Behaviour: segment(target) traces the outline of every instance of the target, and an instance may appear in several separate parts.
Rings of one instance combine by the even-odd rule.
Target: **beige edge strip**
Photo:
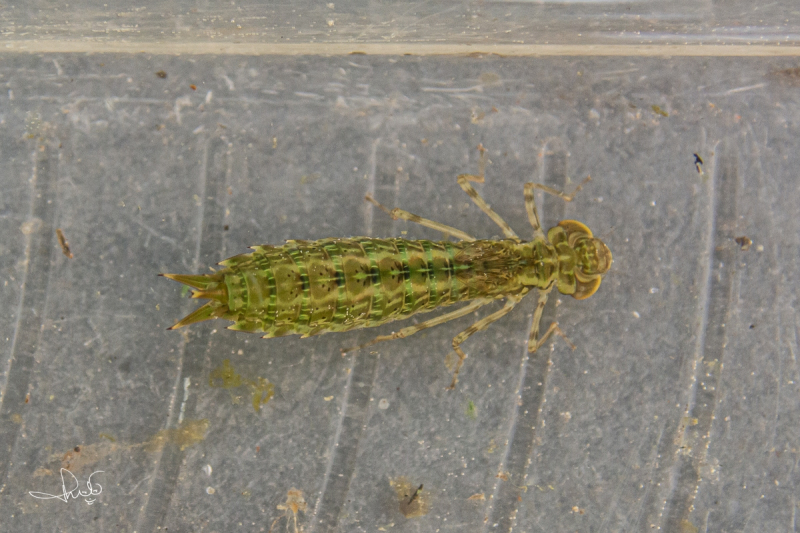
[[[655,57],[679,56],[690,57],[761,57],[800,56],[800,46],[770,44],[734,45],[601,45],[525,44],[482,45],[456,44],[396,43],[234,43],[206,41],[181,43],[165,42],[140,42],[60,40],[17,40],[0,42],[0,51],[30,53],[142,53],[164,55],[311,55],[331,56],[355,54],[380,55],[411,55],[418,56],[441,55],[495,55],[513,57],[561,56],[632,56]]]

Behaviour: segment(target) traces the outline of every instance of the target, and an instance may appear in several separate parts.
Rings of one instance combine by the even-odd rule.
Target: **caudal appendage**
[[[197,299],[207,299],[211,300],[167,329],[172,330],[207,320],[222,317],[227,311],[228,291],[222,274],[202,275],[162,274],[158,275],[177,281],[194,289],[191,297]]]

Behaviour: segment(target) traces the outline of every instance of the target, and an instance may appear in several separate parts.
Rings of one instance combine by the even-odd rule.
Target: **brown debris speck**
[[[669,117],[669,114],[660,107],[661,106],[655,105],[651,105],[651,109],[654,113],[663,117]]]
[[[742,251],[746,251],[750,248],[753,243],[751,239],[746,236],[735,237],[735,242],[739,245]]]
[[[74,256],[71,251],[69,244],[64,235],[62,230],[59,227],[56,231],[57,238],[60,246],[64,255],[68,258],[72,259]]]
[[[699,174],[703,174],[702,166],[704,162],[702,158],[696,153],[693,154],[695,162],[694,161],[696,169]]]

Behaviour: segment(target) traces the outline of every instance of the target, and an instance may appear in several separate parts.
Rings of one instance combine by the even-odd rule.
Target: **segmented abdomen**
[[[295,333],[307,336],[325,332],[375,326],[423,311],[465,300],[511,293],[521,290],[513,275],[517,262],[512,241],[438,242],[422,240],[350,238],[313,241],[290,241],[282,246],[258,246],[252,253],[234,257],[220,263],[227,268],[203,278],[213,278],[215,283],[205,282],[196,296],[213,300],[178,324],[183,325],[208,318],[217,317],[235,321],[231,329],[266,333],[266,338]]]

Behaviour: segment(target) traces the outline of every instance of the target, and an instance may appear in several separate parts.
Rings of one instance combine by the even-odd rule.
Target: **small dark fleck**
[[[76,452],[80,452],[80,448],[81,447],[77,446],[75,448],[74,446],[74,451]]]
[[[751,239],[746,236],[735,237],[735,242],[739,245],[742,251],[746,251],[750,248],[753,243]]]
[[[223,228],[226,231],[230,230],[229,229],[229,225],[224,225]]]
[[[749,329],[755,329],[756,325],[754,324],[750,324]]]
[[[651,105],[651,109],[654,113],[663,117],[669,117],[669,114],[660,107],[661,106],[655,105]]]
[[[157,77],[162,78],[160,79],[165,79],[167,78],[167,74],[164,70],[160,70],[155,73]]]
[[[413,494],[409,500],[407,505],[409,505],[416,499],[419,494],[419,493],[423,488],[423,484],[420,484],[420,485]]]
[[[693,154],[693,155],[695,159],[694,163],[697,171],[700,175],[703,173],[702,169],[703,161],[701,157],[696,153]]]

